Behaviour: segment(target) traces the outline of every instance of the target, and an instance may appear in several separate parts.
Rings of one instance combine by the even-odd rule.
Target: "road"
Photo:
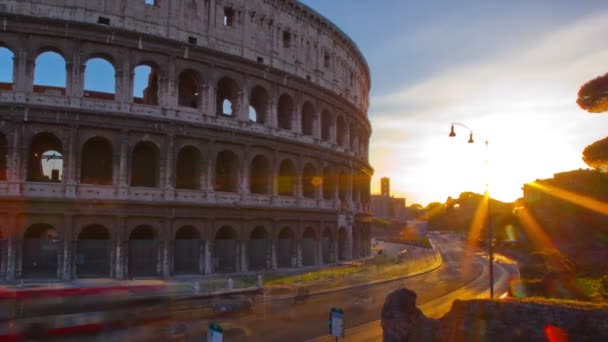
[[[378,335],[380,312],[387,294],[401,287],[406,287],[416,292],[423,311],[433,317],[439,317],[449,310],[452,301],[456,298],[464,299],[478,296],[487,290],[487,260],[481,255],[473,255],[471,259],[463,263],[464,251],[464,241],[458,236],[439,235],[433,238],[434,243],[443,255],[444,265],[435,271],[413,277],[365,287],[359,287],[326,294],[312,296],[302,303],[294,305],[293,300],[268,301],[257,303],[252,313],[237,317],[227,317],[214,320],[225,329],[225,341],[300,341],[314,339],[327,333],[328,311],[333,307],[341,307],[345,312],[345,325],[348,333],[352,335],[353,340],[378,340]],[[189,332],[190,337],[197,336],[198,341],[207,329],[209,321],[204,320],[183,321],[183,328]],[[496,266],[496,280],[506,282],[510,274],[504,267]],[[468,271],[464,272],[463,265],[467,265]],[[360,338],[355,337],[355,332]]]

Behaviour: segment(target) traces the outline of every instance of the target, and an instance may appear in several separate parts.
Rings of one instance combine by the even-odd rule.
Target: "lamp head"
[[[454,130],[454,126],[452,123],[451,128],[451,130],[449,134],[449,137],[455,137],[456,135]]]
[[[470,144],[474,143],[473,134],[471,131],[470,136],[468,142]]]

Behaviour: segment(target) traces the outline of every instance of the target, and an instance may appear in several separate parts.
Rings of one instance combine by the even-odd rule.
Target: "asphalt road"
[[[460,237],[441,235],[432,239],[442,254],[445,265],[434,271],[413,277],[365,287],[360,287],[331,293],[312,296],[302,303],[294,304],[293,300],[280,300],[256,303],[252,313],[236,317],[223,317],[213,320],[225,329],[224,341],[301,341],[313,339],[327,334],[328,313],[331,307],[341,307],[345,313],[345,324],[347,331],[362,331],[361,326],[367,325],[380,319],[380,312],[387,294],[401,287],[406,287],[416,292],[419,305],[426,306],[433,310],[427,310],[433,316],[440,316],[448,310],[454,298],[469,298],[473,295],[478,295],[488,288],[485,280],[487,258],[477,255],[463,263],[464,249],[464,242]],[[191,340],[199,340],[205,335],[209,321],[205,319],[195,320],[196,313],[192,313],[191,320],[183,321],[183,330],[187,331]],[[502,268],[496,267],[497,276],[502,272]],[[377,340],[375,332],[371,340]],[[464,272],[464,264],[469,271]],[[475,290],[470,288],[476,285]]]

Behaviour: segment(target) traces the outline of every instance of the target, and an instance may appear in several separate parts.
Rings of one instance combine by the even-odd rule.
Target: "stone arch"
[[[333,167],[328,166],[323,169],[323,198],[326,200],[333,200],[334,198],[337,186],[335,173]]]
[[[129,254],[128,258],[129,266],[129,272],[131,277],[145,277],[158,276],[159,244],[158,238],[156,230],[152,226],[143,224],[136,227],[131,231],[129,238]]]
[[[296,168],[293,162],[289,159],[284,159],[281,163],[279,167],[279,174],[278,178],[277,191],[280,196],[295,196],[297,192],[297,175]]]
[[[358,129],[356,125],[352,124],[349,131],[350,135],[350,148],[352,152],[358,153]]]
[[[159,69],[157,64],[148,62],[137,64],[133,70],[133,102],[138,104],[155,105],[159,105]]]
[[[6,66],[0,69],[0,91],[9,91],[13,90],[14,86],[14,72],[15,74],[14,66],[14,62],[15,56],[12,50],[5,46],[0,44],[0,64]]]
[[[201,103],[201,91],[202,79],[199,73],[192,69],[184,69],[180,74],[178,80],[178,106],[194,108],[199,108]]]
[[[332,119],[331,115],[328,111],[324,110],[321,115],[321,139],[324,141],[330,141],[331,139],[332,123]]]
[[[146,141],[138,142],[133,149],[131,159],[131,178],[130,185],[136,187],[157,187],[159,178],[159,153],[158,148],[154,143]]]
[[[178,189],[187,189],[196,190],[200,189],[201,185],[202,155],[198,148],[190,145],[182,147],[179,151],[176,162],[175,175],[175,187]]]
[[[178,229],[175,234],[174,247],[174,273],[179,274],[193,274],[198,273],[200,268],[201,242],[199,231],[195,227],[187,225],[189,226],[183,226]]]
[[[250,192],[253,194],[271,194],[272,190],[272,170],[270,161],[263,155],[259,154],[254,157],[251,162],[250,171]]]
[[[302,107],[301,124],[302,134],[310,136],[314,135],[315,119],[315,109],[311,102],[306,101]]]
[[[302,177],[302,182],[303,196],[307,198],[316,198],[316,191],[321,182],[320,177],[317,176],[317,171],[315,167],[311,163],[307,163],[303,168]]]
[[[65,95],[66,93],[67,75],[65,58],[61,52],[51,48],[46,48],[37,55],[34,66],[33,91],[37,93],[41,93],[55,95]]]
[[[278,114],[277,123],[279,128],[287,130],[291,130],[293,125],[292,124],[294,112],[294,102],[291,96],[287,94],[282,94],[279,98],[277,106],[277,116]]]
[[[256,86],[251,89],[249,105],[249,117],[250,121],[255,122],[262,124],[266,124],[268,120],[269,102],[269,97],[268,93],[264,87],[260,86]]]
[[[237,155],[232,150],[223,150],[217,154],[215,169],[215,191],[224,192],[238,192],[239,170],[239,163]]]
[[[347,259],[348,239],[348,234],[345,227],[340,227],[338,231],[337,241],[338,249],[338,259],[342,261]]]
[[[85,226],[78,235],[76,257],[75,255],[76,273],[79,278],[96,277],[110,277],[110,265],[111,247],[110,232],[105,226],[97,224]]]
[[[115,100],[116,82],[116,73],[114,65],[108,57],[102,56],[93,56],[85,63],[84,82],[84,97],[106,100]]]
[[[336,123],[336,141],[337,145],[341,146],[345,146],[346,140],[345,142],[346,132],[346,125],[344,117],[340,114],[337,118]]]
[[[0,181],[4,181],[7,180],[8,168],[8,144],[6,136],[1,132],[0,133]]]
[[[239,97],[240,88],[238,84],[235,80],[227,76],[222,78],[218,81],[217,86],[216,103],[217,113],[222,115],[235,117],[239,111],[240,108]]]
[[[322,246],[322,254],[323,262],[324,264],[328,264],[332,262],[333,248],[333,235],[330,228],[326,227],[323,231],[321,244]]]
[[[264,226],[256,226],[249,236],[247,252],[248,250],[248,265],[250,270],[262,270],[267,268],[269,262],[270,248],[270,241],[268,232]]]
[[[59,255],[61,251],[59,234],[55,227],[49,224],[43,223],[38,223],[30,226],[25,230],[22,251],[22,276],[25,278],[56,278],[58,275]]]
[[[308,226],[304,231],[302,237],[302,266],[310,266],[315,265],[317,257],[317,237],[315,231],[312,227]]]
[[[37,134],[31,139],[27,169],[27,180],[37,182],[61,182],[63,178],[64,161],[62,143],[53,133],[43,132]]]
[[[111,185],[113,182],[113,150],[111,142],[102,137],[97,136],[89,139],[83,145],[81,154],[80,179],[80,183],[85,184],[90,184]]]
[[[236,272],[237,254],[237,233],[231,226],[223,226],[215,233],[214,254],[214,270],[218,273],[229,273]]]
[[[279,268],[286,268],[293,267],[294,263],[295,247],[296,249],[295,238],[293,231],[288,227],[283,227],[280,231],[277,237],[277,264]]]

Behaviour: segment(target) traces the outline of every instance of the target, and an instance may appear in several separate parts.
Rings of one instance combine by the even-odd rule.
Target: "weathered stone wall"
[[[382,325],[384,333],[384,341],[545,341],[608,341],[608,304],[601,304],[574,302],[563,302],[535,299],[510,299],[490,301],[484,300],[455,301],[450,312],[438,320],[428,319],[415,305],[415,293],[406,289],[400,289],[390,294],[386,299],[382,313]]]

